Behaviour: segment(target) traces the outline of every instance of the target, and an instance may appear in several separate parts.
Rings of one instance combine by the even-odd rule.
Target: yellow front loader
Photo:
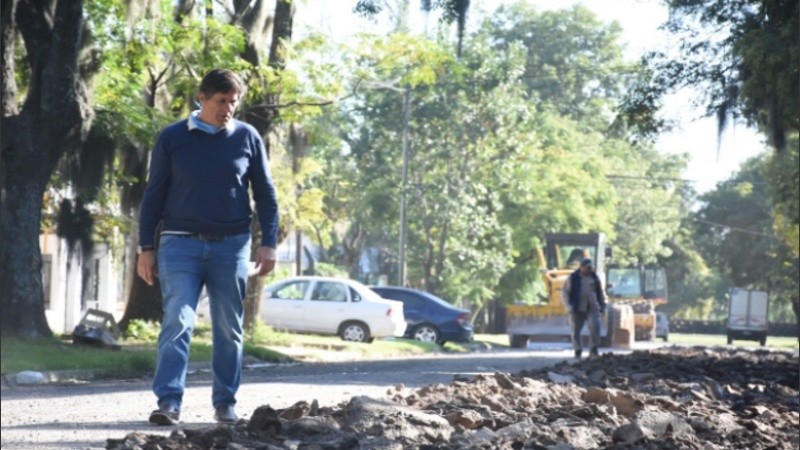
[[[608,268],[606,280],[606,288],[609,299],[616,304],[627,304],[631,306],[634,312],[635,340],[648,341],[655,340],[656,315],[655,310],[656,306],[667,303],[668,299],[666,276],[663,268],[654,265],[638,266],[626,266],[622,267],[612,265]]]
[[[547,293],[546,302],[538,304],[514,304],[506,307],[506,327],[511,347],[524,348],[531,342],[571,342],[571,327],[569,317],[561,298],[561,289],[567,277],[576,269],[583,258],[592,258],[600,279],[604,279],[604,260],[606,256],[603,233],[574,234],[570,233],[556,233],[546,235],[546,244],[544,250],[539,249],[539,258],[543,280]],[[634,337],[634,315],[632,307],[626,304],[608,303],[605,316],[601,319],[601,345],[628,348],[632,345]],[[583,337],[588,340],[588,326],[583,329]]]

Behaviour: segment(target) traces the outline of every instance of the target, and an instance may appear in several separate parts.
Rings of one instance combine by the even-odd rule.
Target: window
[[[564,245],[560,246],[556,246],[557,255],[550,255],[558,260],[550,260],[548,263],[550,268],[573,269],[578,268],[581,261],[586,258],[590,258],[596,261],[596,248],[583,246],[569,245]]]
[[[351,286],[350,290],[351,302],[360,302],[362,299],[361,295],[354,289]]]
[[[271,297],[273,298],[295,300],[303,300],[309,285],[310,281],[293,281],[278,286],[271,291]]]
[[[607,289],[610,296],[623,298],[638,298],[642,296],[642,292],[640,280],[639,270],[635,268],[610,268],[608,274],[608,282],[611,287]]]
[[[347,288],[342,283],[322,281],[317,282],[311,297],[311,300],[318,301],[343,302],[347,302]]]
[[[405,312],[413,310],[417,311],[425,309],[426,304],[425,300],[407,292],[388,290],[381,290],[380,295],[384,298],[403,302]]]

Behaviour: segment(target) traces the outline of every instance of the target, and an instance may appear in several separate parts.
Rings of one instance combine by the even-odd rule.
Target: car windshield
[[[638,269],[622,268],[610,268],[608,274],[609,294],[614,297],[627,298],[637,298],[642,296],[642,289]]]

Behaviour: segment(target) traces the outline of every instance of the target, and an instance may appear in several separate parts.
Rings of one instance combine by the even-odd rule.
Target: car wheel
[[[366,324],[359,322],[345,322],[340,327],[339,335],[342,340],[354,342],[371,342],[371,339],[369,329]]]
[[[427,324],[417,326],[412,333],[412,338],[419,341],[424,342],[429,342],[438,344],[441,338],[440,333],[437,328],[431,325]]]

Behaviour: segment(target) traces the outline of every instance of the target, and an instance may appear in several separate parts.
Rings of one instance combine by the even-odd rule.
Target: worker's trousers
[[[574,311],[570,314],[571,318],[572,332],[572,339],[573,347],[576,351],[582,349],[581,335],[584,325],[588,322],[590,341],[590,348],[596,348],[599,346],[600,338],[600,314],[598,310],[584,312]]]

